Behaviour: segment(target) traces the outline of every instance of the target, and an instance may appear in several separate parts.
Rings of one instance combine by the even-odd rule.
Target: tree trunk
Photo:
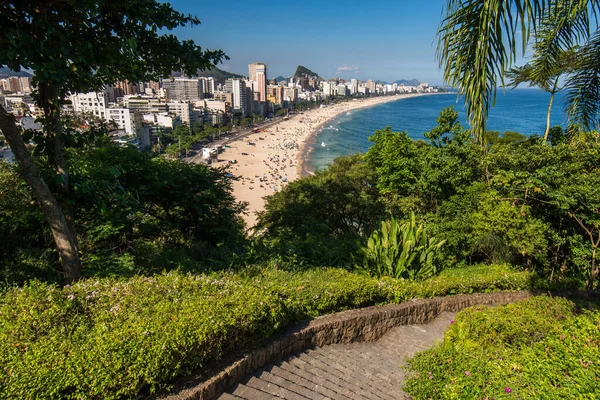
[[[591,271],[589,278],[588,277],[587,288],[589,290],[593,290],[594,288],[594,284],[600,273],[600,268],[597,267],[596,263],[597,251],[597,247],[594,247],[592,252]]]
[[[558,85],[558,77],[557,77],[554,83],[553,89],[552,90],[548,108],[547,117],[547,121],[546,128],[544,136],[543,144],[545,145],[547,142],[550,130],[551,118],[551,111],[553,106],[553,102]]]
[[[79,278],[81,273],[80,262],[76,240],[58,203],[46,183],[43,179],[16,126],[13,118],[0,104],[0,128],[21,169],[21,174],[30,187],[44,214],[50,226],[61,261],[64,276],[67,281],[72,281]]]
[[[60,102],[56,98],[51,101],[51,107],[49,122],[53,124],[54,128],[54,159],[57,172],[61,177],[60,190],[64,198],[60,205],[62,209],[70,231],[76,246],[78,248],[77,236],[75,226],[75,219],[73,207],[68,202],[71,190],[70,176],[65,148],[65,140],[62,122],[60,118]]]

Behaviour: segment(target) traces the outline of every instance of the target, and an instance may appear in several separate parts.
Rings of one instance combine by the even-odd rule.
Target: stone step
[[[314,385],[314,390],[334,400],[345,400],[349,398],[348,394],[346,393],[346,389],[341,390],[335,384],[322,377],[322,374],[315,374],[303,368],[300,368],[287,362],[283,362],[278,366],[283,370],[298,376],[301,378],[305,385]]]
[[[436,340],[442,339],[445,331],[454,317],[455,313],[442,313],[430,323],[395,327],[386,332],[377,342],[360,342],[349,344],[336,344],[312,350],[308,350],[288,357],[275,365],[270,364],[255,373],[220,397],[221,400],[282,400],[388,400],[411,399],[402,390],[406,374],[402,367],[405,363],[405,359],[417,352],[432,347]]]
[[[356,384],[364,390],[372,393],[383,399],[392,400],[396,398],[392,394],[401,388],[396,387],[376,376],[373,372],[375,365],[371,364],[357,363],[355,358],[349,357],[339,352],[334,353],[325,349],[320,349],[311,353],[314,357],[319,359],[324,363],[336,369],[353,380]]]
[[[235,397],[247,400],[278,400],[282,398],[272,395],[269,393],[244,384],[237,384],[230,393],[226,393],[220,397],[220,400],[224,395],[231,394]]]
[[[305,376],[307,375],[302,376],[288,370],[275,365],[271,365],[266,368],[273,376],[285,379],[296,384],[301,387],[306,389],[311,394],[300,393],[303,395],[312,399],[316,400],[331,399],[329,400],[338,399],[342,399],[343,397],[316,382],[313,382],[313,377]],[[296,368],[290,365],[290,369],[294,370]],[[296,372],[300,373],[299,370]]]

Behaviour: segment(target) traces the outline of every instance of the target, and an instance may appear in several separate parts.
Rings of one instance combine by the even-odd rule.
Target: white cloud
[[[345,64],[338,67],[337,68],[337,73],[346,72],[354,72],[355,74],[359,73],[359,69],[360,70],[358,65],[349,65]]]

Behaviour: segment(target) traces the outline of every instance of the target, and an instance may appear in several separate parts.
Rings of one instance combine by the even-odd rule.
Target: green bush
[[[578,314],[574,303],[565,299],[539,296],[518,303],[496,308],[474,307],[460,312],[446,334],[443,342],[408,361],[411,374],[404,389],[416,399],[463,399],[538,398],[555,399],[596,398],[600,393],[600,362],[600,311],[584,311]]]
[[[380,229],[374,231],[367,241],[359,250],[359,266],[369,273],[379,277],[386,276],[397,278],[421,279],[433,276],[437,271],[434,261],[434,257],[439,254],[440,248],[445,244],[447,240],[438,240],[437,238],[428,236],[426,229],[422,223],[417,227],[415,214],[411,212],[409,218],[401,223],[394,218],[388,221],[382,221]]]
[[[272,269],[250,268],[244,271],[195,275],[172,272],[150,277],[135,277],[127,280],[110,278],[90,279],[63,288],[35,281],[20,288],[8,288],[0,293],[0,393],[2,398],[77,399],[106,399],[129,398],[156,392],[180,376],[203,367],[209,362],[234,349],[248,348],[268,338],[275,332],[300,320],[347,309],[406,300],[412,298],[478,291],[527,289],[535,282],[529,273],[512,271],[502,266],[489,269],[469,268],[456,272],[446,271],[434,279],[418,282],[390,279],[378,280],[341,269],[316,269],[295,273]]]

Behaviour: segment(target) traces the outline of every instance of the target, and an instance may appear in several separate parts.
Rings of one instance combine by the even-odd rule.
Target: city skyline
[[[225,71],[247,75],[247,65],[257,61],[267,64],[269,71],[268,78],[293,76],[297,66],[302,65],[314,71],[325,79],[335,78],[388,81],[417,79],[422,82],[438,85],[444,83],[435,58],[435,35],[441,19],[443,0],[423,2],[401,1],[382,1],[375,3],[365,3],[356,1],[323,3],[312,0],[302,3],[302,7],[292,4],[278,4],[276,8],[270,3],[260,0],[251,3],[227,0],[216,3],[199,5],[192,0],[174,0],[170,3],[181,12],[196,15],[202,22],[201,26],[176,29],[175,34],[181,39],[192,39],[205,49],[221,49],[231,58],[217,66]]]

